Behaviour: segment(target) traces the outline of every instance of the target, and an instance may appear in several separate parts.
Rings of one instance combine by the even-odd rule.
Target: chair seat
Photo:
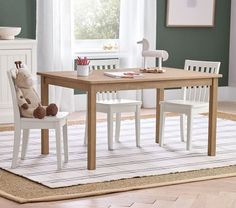
[[[46,116],[42,119],[30,118],[21,117],[21,121],[26,122],[41,122],[39,123],[44,122],[54,122],[59,121],[63,119],[68,118],[66,117],[70,114],[67,112],[58,112],[56,116]]]
[[[114,113],[131,112],[135,112],[137,107],[140,107],[141,105],[141,101],[132,100],[124,99],[113,99],[111,100],[107,100],[97,101],[96,106],[98,112],[102,112],[105,113],[110,112]]]
[[[112,106],[119,105],[119,106],[126,105],[124,106],[131,105],[140,105],[143,103],[140,101],[135,100],[123,99],[112,99],[110,100],[105,100],[97,101],[96,103],[100,105],[114,105]]]
[[[69,114],[68,112],[58,112],[56,116],[47,116],[42,119],[30,118],[21,118],[21,127],[25,129],[54,129],[57,124],[60,123],[61,125],[65,125],[67,121],[67,118]]]
[[[184,108],[188,107],[193,108],[197,108],[208,107],[209,105],[209,103],[207,102],[199,102],[187,100],[168,100],[164,101],[161,101],[160,104],[163,105],[178,106],[184,107]]]

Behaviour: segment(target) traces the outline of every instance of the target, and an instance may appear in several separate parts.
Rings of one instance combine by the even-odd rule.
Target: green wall
[[[229,47],[230,25],[230,16],[231,0],[216,0],[216,6],[215,27],[211,28],[182,28],[166,27],[166,0],[157,0],[157,49],[166,49],[169,53],[169,59],[162,65],[173,67],[179,67],[183,68],[185,59],[207,60],[212,61],[221,61],[220,73],[223,74],[223,78],[220,81],[220,85],[227,86],[228,84],[229,55]]]
[[[0,26],[18,26],[22,27],[22,31],[18,37],[27,38],[35,38],[36,18],[36,0],[0,0]]]

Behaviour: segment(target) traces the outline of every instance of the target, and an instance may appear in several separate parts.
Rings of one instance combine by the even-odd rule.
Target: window
[[[74,18],[74,35],[76,42],[77,47],[77,51],[106,50],[116,50],[119,37],[120,8],[120,0],[73,0]]]

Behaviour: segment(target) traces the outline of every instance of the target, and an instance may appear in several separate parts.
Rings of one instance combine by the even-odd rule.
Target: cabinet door
[[[1,113],[0,119],[0,123],[4,121],[8,122],[12,121],[13,117],[12,116],[12,101],[10,89],[7,76],[7,70],[8,70],[15,67],[14,61],[22,61],[22,63],[24,63],[28,66],[29,70],[31,70],[32,62],[31,54],[31,50],[0,50],[0,115]]]

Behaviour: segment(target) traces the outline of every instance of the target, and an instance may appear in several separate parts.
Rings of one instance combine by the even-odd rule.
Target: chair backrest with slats
[[[101,70],[114,69],[119,68],[119,59],[98,59],[96,60],[90,60],[90,70]],[[115,91],[108,91],[104,92],[98,92],[97,95],[97,101],[106,100],[119,99],[119,93]]]
[[[90,69],[94,70],[98,70],[113,69],[119,68],[119,59],[93,59],[95,60],[90,60]]]
[[[203,61],[189,60],[185,60],[185,66],[184,68],[185,70],[202,72],[209,73],[213,73],[218,74],[220,69],[220,62]],[[192,87],[184,87],[183,90],[183,99],[197,102],[208,102],[209,100],[209,86],[196,86]]]
[[[20,124],[20,111],[18,106],[17,99],[15,84],[16,70],[18,69],[12,69],[8,71],[7,70],[7,74],[9,81],[11,92],[13,105],[14,117],[14,123],[16,124]]]

